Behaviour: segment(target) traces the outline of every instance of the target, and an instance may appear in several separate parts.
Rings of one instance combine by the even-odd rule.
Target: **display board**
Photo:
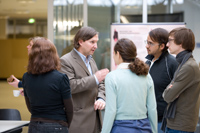
[[[149,23],[145,24],[141,23],[135,23],[131,24],[111,24],[111,70],[117,69],[115,68],[117,67],[115,64],[113,58],[113,50],[114,46],[117,41],[118,40],[122,38],[127,38],[133,41],[137,48],[137,57],[144,61],[145,61],[145,58],[147,55],[148,54],[146,48],[145,40],[147,40],[148,33],[152,30],[156,28],[163,28],[169,31],[170,31],[175,28],[180,27],[185,27],[185,23]]]

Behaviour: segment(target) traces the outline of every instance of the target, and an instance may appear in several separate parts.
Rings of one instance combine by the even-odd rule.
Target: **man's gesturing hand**
[[[109,73],[109,71],[106,67],[105,69],[102,69],[96,72],[95,75],[99,82],[103,81],[108,73]]]

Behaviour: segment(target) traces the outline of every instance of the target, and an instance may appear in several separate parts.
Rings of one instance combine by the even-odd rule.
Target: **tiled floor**
[[[13,95],[13,90],[18,89],[11,86],[5,81],[2,81],[1,79],[0,84],[0,108],[5,108],[3,109],[9,108],[18,109],[20,112],[22,120],[30,120],[30,116],[31,116],[28,110],[27,109],[24,98],[23,96],[15,97]],[[22,133],[27,133],[28,131],[28,127],[24,127]]]

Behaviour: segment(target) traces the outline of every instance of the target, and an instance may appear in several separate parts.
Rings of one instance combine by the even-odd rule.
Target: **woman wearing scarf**
[[[170,84],[168,86],[164,92],[163,95],[164,100],[168,103],[168,107],[165,113],[165,117],[167,120],[167,127],[165,132],[168,133],[191,133],[195,132],[197,123],[199,118],[199,110],[200,100],[199,96],[200,90],[200,71],[198,66],[192,55],[192,51],[194,50],[195,46],[195,38],[193,32],[189,29],[181,27],[182,28],[177,28],[172,30],[169,34],[169,40],[167,45],[171,54],[175,54],[176,55],[176,59],[179,64],[179,66],[175,73],[174,78]]]

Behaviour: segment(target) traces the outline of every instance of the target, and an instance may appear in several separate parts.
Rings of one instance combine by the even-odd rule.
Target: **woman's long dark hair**
[[[149,68],[148,65],[147,65],[142,61],[138,58],[136,57],[137,55],[137,50],[135,44],[130,40],[126,38],[123,38],[119,40],[118,41],[115,45],[114,50],[116,54],[117,52],[118,51],[121,56],[123,60],[123,62],[131,63],[129,64],[129,68],[132,72],[137,74],[138,75],[147,75],[148,73]]]

